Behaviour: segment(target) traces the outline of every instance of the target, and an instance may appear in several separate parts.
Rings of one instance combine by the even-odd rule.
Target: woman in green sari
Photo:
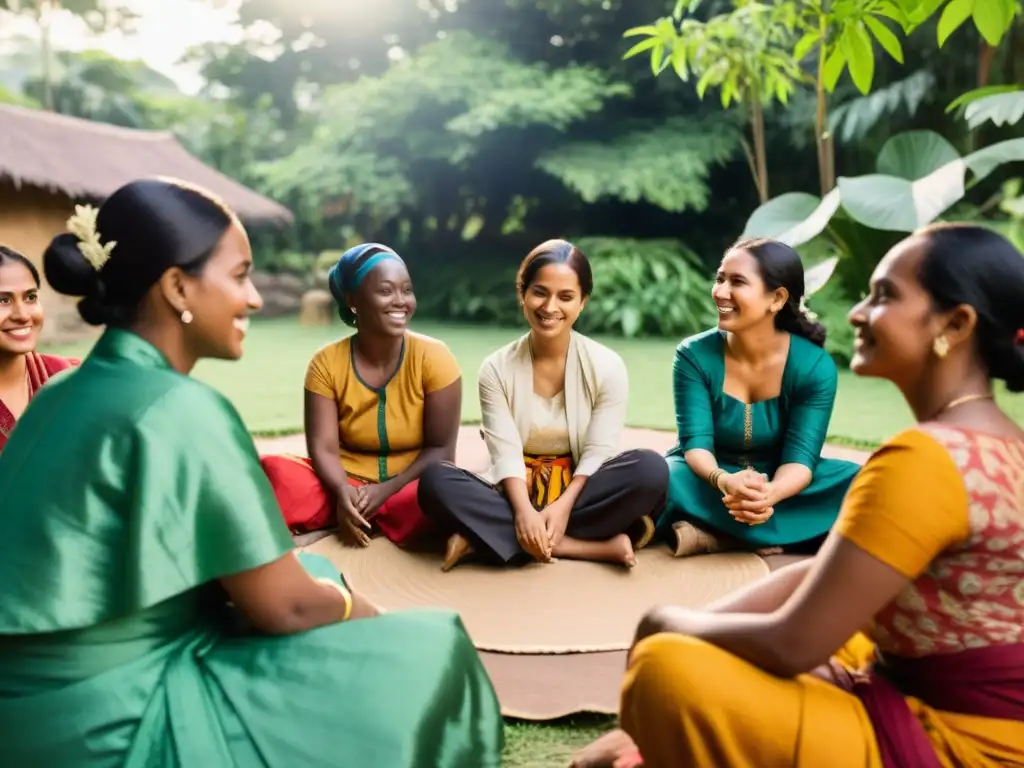
[[[769,554],[787,551],[813,553],[835,521],[848,486],[859,469],[855,463],[820,457],[835,400],[838,378],[835,364],[823,347],[826,331],[804,309],[804,270],[798,254],[784,243],[766,239],[740,241],[726,253],[717,272],[712,294],[719,316],[718,327],[684,340],[676,350],[673,378],[678,444],[669,454],[670,481],[667,505],[658,522],[680,557],[740,547]]]
[[[83,320],[108,327],[79,370],[39,391],[6,445],[0,467],[0,646],[0,739],[4,766],[190,766],[280,767],[303,766],[498,766],[503,724],[493,688],[456,614],[427,610],[383,614],[347,587],[325,560],[299,561],[247,429],[227,399],[187,375],[200,358],[238,359],[251,313],[262,305],[250,278],[251,252],[245,232],[230,210],[201,190],[167,180],[142,180],[117,190],[98,210],[78,207],[66,233],[54,239],[44,257],[46,276],[57,292],[79,297]]]

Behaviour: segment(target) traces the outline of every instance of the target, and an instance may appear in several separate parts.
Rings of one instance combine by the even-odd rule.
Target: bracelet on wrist
[[[331,579],[321,577],[316,580],[331,587],[341,594],[345,602],[345,610],[341,621],[347,620],[351,615],[353,608],[353,600],[351,592],[346,586]]]
[[[708,483],[713,487],[720,492],[724,492],[721,486],[721,480],[727,473],[724,469],[716,468],[708,475]]]
[[[342,621],[346,621],[350,618],[353,608],[353,600],[351,592],[344,586],[339,585],[339,590],[342,594],[345,600],[346,605],[344,615],[343,613]]]

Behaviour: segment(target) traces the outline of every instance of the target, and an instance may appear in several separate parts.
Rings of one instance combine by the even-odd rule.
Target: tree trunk
[[[982,40],[978,58],[978,74],[977,87],[984,87],[989,85],[991,65],[997,49]]]
[[[761,205],[769,200],[769,182],[766,152],[764,116],[763,106],[756,92],[750,97],[750,119],[754,158],[754,176],[759,198]]]
[[[977,57],[977,80],[976,87],[981,88],[987,86],[991,78],[991,69],[995,54],[997,49],[981,39]],[[980,134],[984,129],[983,125],[967,131],[966,145],[969,152],[975,151],[983,142],[984,137]]]
[[[815,123],[815,136],[818,160],[821,197],[827,195],[835,187],[835,171],[834,148],[833,140],[828,126],[827,95],[823,82],[824,65],[826,56],[826,46],[823,41],[819,49],[818,70],[816,84],[817,105]]]

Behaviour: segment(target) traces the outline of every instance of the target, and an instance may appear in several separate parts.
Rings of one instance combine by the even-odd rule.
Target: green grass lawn
[[[246,354],[240,362],[202,361],[195,374],[227,395],[237,406],[253,433],[260,435],[302,431],[302,384],[307,363],[317,347],[349,332],[340,322],[331,327],[305,328],[292,318],[255,321],[246,344]],[[911,423],[911,416],[899,393],[888,382],[860,378],[842,370],[837,401],[830,429],[830,440],[869,447]],[[622,354],[630,373],[631,393],[627,420],[630,426],[672,430],[674,425],[671,385],[671,371],[675,341],[646,339],[601,339]],[[474,423],[481,417],[476,393],[476,371],[486,354],[517,337],[522,330],[422,322],[414,324],[416,330],[445,340],[460,362],[464,376],[463,422]],[[1003,396],[1000,402],[1018,422],[1024,422],[1024,398]],[[90,344],[81,343],[49,348],[59,354],[85,354]]]
[[[300,431],[302,427],[302,386],[306,365],[316,348],[349,332],[340,323],[328,328],[306,328],[292,318],[255,321],[246,344],[246,356],[238,363],[202,361],[195,375],[225,393],[236,405],[253,433],[266,434]],[[899,393],[887,382],[858,378],[844,370],[840,375],[839,393],[830,429],[830,438],[840,443],[872,446],[911,423],[911,416]],[[602,339],[622,355],[630,371],[631,390],[628,417],[629,426],[674,430],[671,378],[675,341]],[[573,752],[610,727],[611,719],[581,717],[562,723],[541,725],[514,723],[507,726],[504,765],[514,768],[556,768],[566,766]],[[478,422],[480,415],[476,392],[476,371],[486,354],[517,337],[523,330],[416,322],[416,330],[445,340],[460,362],[464,376],[463,421]],[[1000,397],[1001,403],[1019,423],[1024,421],[1024,398]],[[51,347],[47,350],[60,354],[85,355],[91,342]]]

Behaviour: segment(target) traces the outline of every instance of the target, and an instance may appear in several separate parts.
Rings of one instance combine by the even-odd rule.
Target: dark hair
[[[56,291],[66,295],[83,297],[77,308],[84,321],[92,325],[126,326],[134,322],[139,305],[146,293],[169,268],[179,267],[189,274],[199,273],[235,218],[225,204],[203,189],[175,180],[162,178],[133,181],[116,190],[99,208],[95,230],[102,245],[113,244],[109,258],[100,269],[94,268],[80,249],[78,236],[68,232],[55,236],[44,254],[44,270],[48,281]]]
[[[519,267],[516,282],[519,295],[523,296],[536,277],[538,271],[544,267],[553,264],[566,264],[575,272],[579,281],[582,295],[585,299],[591,295],[593,288],[593,277],[591,265],[585,254],[570,242],[560,239],[551,239],[537,246],[528,254]]]
[[[978,353],[991,378],[1003,380],[1011,392],[1024,392],[1024,346],[1018,345],[1018,334],[1024,326],[1024,255],[1005,237],[984,227],[964,224],[938,224],[926,228],[917,233],[926,239],[927,247],[919,268],[918,278],[938,311],[947,311],[963,304],[971,306],[977,314],[975,336]]]
[[[31,275],[37,287],[41,284],[40,276],[37,268],[29,259],[19,252],[6,246],[0,245],[0,268],[7,263],[18,263],[25,267]]]
[[[753,238],[736,242],[728,251],[743,250],[751,254],[758,264],[760,277],[769,291],[785,288],[789,295],[788,300],[775,316],[775,327],[804,338],[820,347],[824,346],[827,334],[825,327],[811,318],[801,304],[805,290],[805,269],[799,256],[793,248],[781,242],[767,238]]]

